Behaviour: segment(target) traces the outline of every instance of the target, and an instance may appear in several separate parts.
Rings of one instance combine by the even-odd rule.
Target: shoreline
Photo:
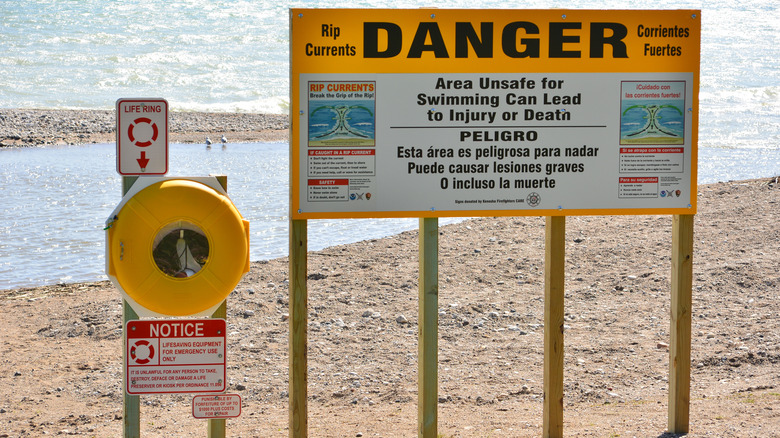
[[[670,357],[671,219],[668,215],[570,216],[566,221],[564,429],[572,436],[666,436]],[[457,437],[537,437],[542,429],[544,339],[545,223],[539,216],[477,217],[439,228],[438,353],[438,427],[442,435]],[[778,267],[780,183],[773,177],[699,185],[694,235],[690,381],[690,436],[775,436],[780,427],[780,402],[777,379],[780,368],[780,271]],[[308,419],[314,436],[376,436],[404,438],[416,433],[418,383],[417,358],[419,255],[417,230],[308,252]],[[0,378],[0,436],[84,435],[121,436],[124,417],[122,377],[122,299],[114,284],[106,280],[0,290],[5,375]],[[255,261],[228,298],[227,318],[230,322],[228,392],[240,394],[248,413],[230,422],[231,434],[284,438],[289,432],[289,258]],[[0,110],[0,145],[14,147],[114,142],[114,111],[48,110]],[[289,118],[284,114],[170,113],[170,141],[197,144],[226,135],[229,141],[289,141]],[[203,436],[203,421],[192,418],[191,400],[177,395],[144,395],[142,428],[147,435]]]
[[[573,216],[566,219],[564,427],[568,435],[582,437],[627,436],[666,437],[668,411],[672,218],[667,215]],[[453,437],[538,437],[542,429],[545,220],[538,217],[484,217],[443,226],[439,229],[438,422],[440,434]],[[698,210],[695,216],[691,326],[690,437],[775,436],[780,428],[780,397],[777,378],[780,367],[780,277],[778,265],[780,187],[774,177],[700,185]],[[308,418],[313,435],[328,437],[373,436],[404,438],[416,434],[418,383],[417,360],[419,251],[417,230],[308,252]],[[0,417],[8,436],[78,435],[121,436],[123,423],[122,350],[122,304],[119,292],[109,281],[100,281],[0,291],[0,305],[5,375],[0,378]],[[246,413],[230,422],[232,435],[286,438],[288,434],[289,260],[285,257],[255,262],[228,297],[228,392],[241,394]],[[203,436],[203,421],[192,418],[190,397],[165,394],[143,396],[143,435]]]
[[[5,109],[0,109],[0,147],[33,147],[55,145],[71,145],[115,142],[116,119],[115,110],[72,110],[50,109]],[[171,111],[169,115],[169,142],[203,144],[207,136],[217,142],[222,135],[226,136],[230,142],[284,142],[289,140],[289,117],[284,114],[183,112]]]
[[[73,289],[82,289],[88,287],[113,287],[109,279],[92,279],[69,282],[59,282],[47,284],[0,287],[0,300],[11,298],[55,295],[59,292],[73,293]],[[780,188],[780,176],[768,176],[759,178],[702,184],[698,186],[698,194],[700,204],[703,197],[708,199],[708,203],[712,203],[714,199],[723,195],[729,190],[724,190],[723,187],[756,187],[762,190],[768,190],[772,193]],[[409,233],[417,233],[416,229],[378,238],[370,238],[350,243],[341,244],[319,250],[309,250],[309,254],[315,254],[326,253],[335,248],[346,248],[363,245],[369,242],[374,242],[379,240],[394,239]],[[567,216],[575,220],[602,220],[612,217],[623,222],[633,217],[641,218],[648,215],[634,215],[592,216],[586,215],[584,216]],[[538,216],[504,216],[491,218],[496,221],[519,220],[530,220]],[[270,259],[251,261],[252,266],[287,260],[287,255]],[[489,218],[464,218],[465,220],[455,224],[447,225],[443,227],[468,226],[469,222],[487,219]],[[728,202],[725,198],[718,201],[716,208],[723,208],[719,204]],[[696,245],[700,244],[701,236],[696,232]],[[699,209],[695,216],[701,215],[703,206],[700,205]],[[653,215],[652,217],[667,217],[671,215]],[[767,223],[772,223],[771,219],[767,218]],[[770,200],[769,204],[777,203]],[[710,204],[708,208],[714,208]]]

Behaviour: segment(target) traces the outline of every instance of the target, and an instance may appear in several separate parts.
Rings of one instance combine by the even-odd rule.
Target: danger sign
[[[195,320],[129,320],[126,329],[126,390],[128,394],[215,392],[223,392],[226,387],[226,323],[224,319],[209,319]]]
[[[701,15],[699,10],[589,10],[357,9],[293,9],[290,14],[291,98],[290,164],[291,184],[290,215],[294,219],[393,217],[548,216],[636,214],[692,214],[696,213]]]
[[[122,175],[162,175],[168,172],[168,104],[165,99],[157,98],[144,99],[140,98],[126,98],[117,100],[117,172]]]

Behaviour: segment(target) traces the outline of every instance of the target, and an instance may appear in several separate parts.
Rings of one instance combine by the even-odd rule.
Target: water
[[[91,281],[105,279],[105,252],[104,222],[121,198],[121,180],[116,171],[116,152],[113,144],[35,148],[0,148],[0,248],[0,289],[67,282]],[[230,144],[223,150],[220,145],[208,151],[204,146],[172,144],[170,148],[170,176],[200,176],[212,173],[228,175],[228,193],[243,216],[251,222],[250,256],[251,260],[264,260],[288,255],[288,145],[277,143]],[[778,154],[761,149],[705,149],[700,155],[699,182],[705,183],[728,179],[744,179],[770,175],[779,167]],[[309,221],[309,249],[316,250],[330,246],[390,235],[417,227],[417,219],[355,219]],[[442,218],[440,224],[452,223],[458,219]]]
[[[279,2],[270,0],[151,0],[146,2],[91,0],[0,1],[0,100],[0,107],[110,109],[118,97],[161,96],[169,100],[173,110],[233,111],[286,113],[289,105],[288,7],[344,7],[344,2],[333,0]],[[495,0],[439,0],[435,2],[382,0],[355,0],[347,6],[359,8],[414,8],[433,5],[440,8],[505,8],[682,9],[702,9],[702,39],[700,145],[704,147],[750,147],[777,148],[780,138],[780,22],[780,4],[775,0],[755,0],[747,3],[728,0],[693,1],[689,0],[532,0],[512,4]]]
[[[0,0],[0,108],[51,108],[112,109],[117,98],[132,96],[163,96],[174,110],[287,113],[289,105],[288,7],[341,7],[345,4],[334,0],[279,2],[268,0],[152,0],[145,2],[90,0],[28,0],[20,2]],[[702,9],[702,57],[700,89],[699,183],[770,176],[780,174],[780,25],[777,0],[734,1],[728,0],[696,1],[584,0],[532,0],[517,5],[525,8]],[[65,282],[105,279],[103,222],[119,200],[120,182],[115,170],[115,153],[112,145],[0,150],[0,289]],[[227,150],[171,145],[171,175],[228,174],[230,195],[244,216],[252,222],[252,260],[287,255],[287,144],[230,145]],[[312,221],[309,236],[312,249],[391,234],[416,227],[416,219],[396,220]],[[507,2],[487,0],[445,0],[434,2],[440,8],[509,8]],[[434,3],[414,1],[357,1],[348,6],[376,8],[416,8]]]
[[[103,229],[106,219],[121,199],[121,180],[116,171],[116,153],[114,144],[36,148],[0,148],[0,237],[0,289],[67,282],[91,281],[105,279],[105,238]],[[169,152],[170,176],[203,176],[211,173],[228,175],[228,188],[231,198],[243,216],[251,222],[250,257],[254,261],[286,256],[288,252],[289,149],[287,144],[262,143],[258,144],[230,144],[223,150],[220,145],[209,150],[202,146],[171,144]],[[359,219],[361,220],[312,221],[309,226],[309,249],[316,250],[330,246],[390,235],[417,227],[417,219]],[[441,219],[440,224],[452,223],[456,219]]]

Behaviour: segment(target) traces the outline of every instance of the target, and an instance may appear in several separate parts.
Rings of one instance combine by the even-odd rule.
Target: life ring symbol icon
[[[134,119],[133,123],[129,124],[127,133],[130,141],[135,145],[141,147],[147,147],[157,140],[159,132],[159,130],[156,123],[153,123],[151,119],[144,117]],[[152,130],[152,134],[149,141],[140,141],[135,138],[134,133],[134,129],[139,123],[143,123],[151,125]]]
[[[153,345],[147,340],[142,339],[134,342],[134,343],[130,350],[130,357],[136,364],[143,365],[148,364],[155,356],[155,350]]]
[[[201,314],[223,302],[249,269],[249,222],[244,220],[228,196],[198,179],[161,178],[146,181],[137,192],[129,193],[111,215],[112,221],[107,230],[107,274],[132,306],[157,315],[174,316],[185,316]],[[177,250],[180,242],[185,266],[187,275],[178,275],[162,269],[159,260],[155,260],[155,250],[164,236],[170,235],[174,229],[173,248]],[[190,237],[195,234],[202,235],[201,244]]]

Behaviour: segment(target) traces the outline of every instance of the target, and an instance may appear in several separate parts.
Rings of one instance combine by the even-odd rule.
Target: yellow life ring
[[[184,179],[167,179],[147,186],[130,198],[115,215],[107,234],[107,262],[109,275],[118,282],[122,290],[139,305],[153,312],[171,316],[192,315],[218,305],[229,295],[244,274],[249,271],[249,223],[244,219],[227,196],[202,183]],[[201,231],[208,241],[208,255],[204,265],[193,275],[181,278],[164,273],[155,261],[153,255],[154,247],[160,240],[160,235],[166,231],[180,226],[176,224],[188,224]]]

